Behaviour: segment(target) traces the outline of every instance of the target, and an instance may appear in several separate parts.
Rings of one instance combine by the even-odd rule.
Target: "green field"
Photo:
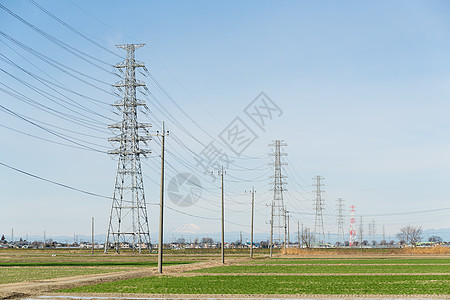
[[[62,291],[68,293],[126,293],[171,294],[244,294],[257,295],[261,294],[342,295],[450,295],[450,260],[445,256],[436,258],[419,256],[413,257],[399,257],[385,258],[375,257],[353,258],[300,258],[296,259],[262,258],[238,262],[223,266],[206,268],[181,274],[176,276],[164,275],[120,281],[75,288]],[[426,273],[449,273],[449,274],[428,274]]]
[[[158,262],[152,261],[88,261],[84,262],[80,261],[66,261],[44,262],[0,262],[0,271],[2,267],[103,267],[101,266],[110,267],[118,266],[127,267],[156,267]],[[194,263],[194,261],[187,262],[179,261],[168,261],[162,264],[166,266],[170,265],[183,264]]]
[[[41,268],[31,267],[9,268],[2,267],[0,270],[0,284],[4,284],[11,283],[27,281],[49,279],[72,276],[81,275],[98,274],[107,273],[130,270],[129,268],[79,268],[81,267],[73,268],[49,267]]]
[[[157,267],[157,257],[153,254],[147,254],[139,255],[128,252],[119,255],[115,254],[108,254],[98,251],[92,256],[90,251],[52,250],[34,250],[30,249],[22,250],[6,249],[0,251],[0,284],[37,280],[58,278],[81,275],[109,273],[121,271],[134,270],[140,267]],[[197,260],[187,259],[183,256],[172,256],[174,260],[165,260],[164,266],[192,263],[196,261],[209,260],[208,255],[201,255],[194,258]]]
[[[87,293],[139,293],[164,294],[287,294],[358,295],[450,295],[450,275],[428,276],[430,275],[358,276],[258,276],[235,275],[215,276],[175,277],[165,276],[134,279],[64,290],[64,292]]]
[[[239,265],[216,267],[193,271],[199,273],[254,273],[258,274],[275,273],[303,274],[320,273],[348,274],[357,273],[367,274],[412,273],[450,273],[450,266],[437,264],[433,265],[428,264],[426,265]]]
[[[274,295],[278,294],[323,295],[450,295],[450,255],[393,255],[389,256],[382,253],[374,255],[362,255],[358,252],[351,255],[340,256],[336,254],[321,256],[314,252],[309,256],[302,256],[298,258],[284,257],[268,258],[266,253],[257,253],[256,259],[248,259],[248,251],[244,250],[227,252],[227,265],[182,272],[177,269],[170,274],[101,283],[89,286],[82,286],[59,291],[65,293],[126,293],[159,294],[223,294]],[[111,253],[106,255],[99,251],[91,256],[90,251],[52,250],[0,251],[0,284],[83,275],[109,273],[121,271],[135,271],[144,268],[157,268],[157,254],[139,254],[128,252],[117,254]],[[191,264],[197,262],[220,261],[219,251],[204,250],[197,251],[166,251],[164,266],[179,264]]]
[[[402,258],[368,258],[364,259],[342,258],[326,258],[328,259],[318,258],[313,259],[311,258],[285,259],[281,258],[265,259],[258,259],[252,260],[247,262],[247,264],[353,264],[351,265],[360,264],[426,264],[439,264],[443,265],[446,264],[450,265],[450,258],[417,258],[406,257]]]

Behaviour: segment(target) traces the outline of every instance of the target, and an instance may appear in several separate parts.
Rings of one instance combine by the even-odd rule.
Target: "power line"
[[[2,9],[15,18],[21,22],[53,43],[72,54],[84,61],[108,73],[114,74],[106,69],[96,64],[82,56],[83,55],[91,59],[104,64],[110,66],[110,64],[75,48],[65,43],[30,23],[0,3],[0,8]]]
[[[61,24],[76,34],[80,36],[93,44],[117,57],[122,58],[121,56],[107,48],[106,48],[93,40],[78,30],[68,24],[60,19],[43,7],[37,3],[33,0],[27,0],[30,2],[42,11]]]
[[[19,169],[6,164],[0,161],[0,165],[15,171],[26,175],[46,182],[66,188],[72,190],[76,191],[89,195],[93,196],[107,199],[111,199],[111,197],[104,196],[96,193],[91,192],[77,188],[61,183],[51,180],[42,177],[25,171]]]

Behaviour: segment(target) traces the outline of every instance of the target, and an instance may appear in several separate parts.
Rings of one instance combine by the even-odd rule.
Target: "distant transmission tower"
[[[315,220],[314,235],[318,242],[321,243],[325,241],[324,227],[323,222],[323,210],[324,202],[323,204],[322,194],[323,190],[321,189],[323,185],[324,184],[320,182],[324,178],[320,176],[317,176],[313,179],[315,179],[315,190],[316,194],[315,207]]]
[[[355,210],[355,206],[353,205],[351,206],[350,207],[350,222],[349,241],[349,246],[354,246],[356,241],[357,241],[356,230],[356,225]]]
[[[113,86],[122,93],[122,98],[112,105],[122,113],[122,122],[108,126],[118,134],[108,141],[119,143],[118,148],[108,153],[119,157],[112,202],[111,211],[104,252],[113,247],[117,253],[122,245],[141,251],[143,247],[150,248],[150,232],[144,193],[144,188],[140,157],[149,154],[149,150],[141,149],[140,142],[146,143],[151,138],[148,129],[151,125],[137,122],[137,111],[139,106],[144,106],[146,102],[136,99],[136,90],[140,87],[145,88],[145,83],[136,79],[136,68],[145,68],[144,63],[135,60],[135,50],[145,44],[125,44],[116,47],[126,50],[126,60],[117,64],[115,68],[123,75],[123,79]]]
[[[268,146],[273,147],[273,152],[268,155],[274,157],[274,162],[269,165],[274,165],[274,175],[270,178],[273,178],[273,188],[271,189],[274,193],[272,204],[271,221],[271,248],[275,242],[282,243],[282,242],[286,243],[286,232],[287,228],[286,219],[286,214],[283,197],[283,191],[287,190],[282,186],[287,183],[283,180],[286,176],[282,175],[282,166],[288,164],[282,161],[282,156],[287,156],[287,153],[282,153],[280,148],[288,145],[282,141],[284,140],[276,140]]]
[[[363,244],[363,240],[364,228],[363,218],[364,217],[360,216],[359,233],[360,241],[360,245],[362,249]]]
[[[371,225],[372,229],[372,236],[371,240],[372,239],[371,241],[373,241],[377,238],[375,237],[376,233],[376,228],[375,221],[373,218],[372,223],[372,227]]]
[[[338,241],[342,240],[343,243],[345,241],[344,226],[344,201],[342,198],[338,198],[337,200],[338,218],[337,216],[338,230],[338,238],[337,236]]]

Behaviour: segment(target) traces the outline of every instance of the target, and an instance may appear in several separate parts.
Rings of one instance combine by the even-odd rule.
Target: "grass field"
[[[181,274],[176,276],[164,275],[120,281],[75,288],[62,291],[73,293],[132,293],[165,294],[239,294],[258,295],[262,294],[341,295],[450,295],[450,257],[431,257],[416,256],[406,257],[322,258],[262,258],[238,262],[223,266],[206,268]]]
[[[269,276],[223,275],[215,276],[179,277],[163,276],[127,280],[111,283],[105,283],[92,286],[81,287],[65,290],[63,292],[90,293],[140,293],[163,294],[304,294],[337,295],[341,294],[350,295],[445,295],[450,294],[450,275],[441,275],[435,276],[425,275],[415,276],[411,275],[377,276]]]
[[[13,283],[27,281],[58,278],[81,275],[99,274],[116,272],[120,271],[133,270],[140,267],[157,267],[157,257],[153,254],[138,255],[133,253],[111,254],[106,255],[99,251],[92,255],[90,251],[54,250],[34,250],[30,249],[24,250],[5,249],[0,251],[0,284]],[[172,256],[173,260],[168,260],[164,262],[165,266],[171,265],[192,263],[196,261],[209,260],[208,256],[200,255],[194,259],[176,256]]]
[[[0,268],[3,267],[103,267],[115,267],[125,266],[132,267],[157,267],[157,261],[84,261],[64,261],[42,262],[35,262],[0,262]],[[195,261],[166,261],[163,265],[171,265],[192,263]]]
[[[356,273],[367,274],[388,274],[397,273],[401,274],[408,273],[450,273],[450,265],[397,265],[316,265],[237,265],[221,267],[216,267],[199,270],[192,272],[205,273],[254,273],[259,274],[274,273],[305,274],[321,273],[325,274],[329,273],[334,274],[352,274]]]
[[[275,258],[268,258],[266,253],[257,253],[256,258],[251,260],[247,257],[249,252],[244,250],[227,253],[227,265],[215,267],[209,261],[220,261],[219,251],[201,251],[195,252],[191,251],[166,251],[165,266],[184,264],[187,268],[178,268],[171,273],[155,276],[122,280],[72,288],[59,291],[65,293],[131,293],[154,294],[213,294],[274,295],[278,294],[303,295],[444,295],[448,297],[450,293],[450,255],[388,255],[384,252],[376,253],[346,252],[345,255],[329,251],[324,255],[313,252],[308,256],[303,253],[297,257],[293,256],[288,257],[277,254]],[[157,267],[157,254],[144,254],[140,255],[127,252],[120,254],[104,254],[100,252],[90,255],[90,251],[53,251],[18,250],[14,251],[0,251],[0,284],[64,277],[78,275],[98,274],[142,270],[147,267]],[[207,262],[203,269],[188,271],[190,264],[197,262]]]
[[[366,258],[362,259],[346,258],[300,258],[294,259],[274,258],[269,260],[267,259],[255,259],[247,262],[247,264],[262,264],[266,265],[277,264],[349,264],[353,265],[358,264],[393,264],[397,265],[402,264],[438,264],[443,265],[447,264],[450,265],[450,258],[428,258],[406,257],[401,258]]]
[[[40,268],[32,267],[8,268],[2,267],[0,270],[0,284],[4,284],[11,283],[27,281],[49,279],[72,276],[81,275],[98,274],[107,273],[130,270],[129,268],[79,268],[81,267],[73,268],[50,267]]]

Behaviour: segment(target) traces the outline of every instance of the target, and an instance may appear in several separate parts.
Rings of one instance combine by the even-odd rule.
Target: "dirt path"
[[[0,299],[10,299],[36,296],[56,290],[85,285],[90,285],[104,282],[108,282],[127,279],[145,277],[158,275],[156,266],[151,268],[142,268],[135,270],[110,273],[85,275],[67,277],[14,283],[0,285]],[[175,275],[183,272],[222,265],[219,261],[209,261],[205,262],[179,265],[164,266],[163,273],[166,275]],[[228,262],[231,263],[243,261],[243,259],[229,259]]]

